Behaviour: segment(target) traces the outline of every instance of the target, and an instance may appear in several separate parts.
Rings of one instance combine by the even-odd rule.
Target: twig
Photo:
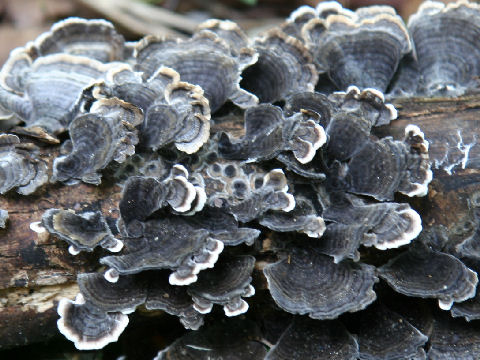
[[[129,30],[133,33],[140,35],[150,34],[159,35],[185,36],[181,33],[192,33],[199,22],[167,10],[133,0],[77,0],[82,4],[100,13],[105,17]]]

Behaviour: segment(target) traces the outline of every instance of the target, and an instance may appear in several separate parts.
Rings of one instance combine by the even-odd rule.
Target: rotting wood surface
[[[58,334],[56,326],[56,304],[61,297],[73,298],[78,291],[75,281],[77,273],[97,270],[100,252],[84,253],[74,257],[67,252],[67,244],[55,238],[33,232],[30,228],[31,223],[40,220],[45,209],[54,208],[81,210],[100,210],[112,222],[118,217],[118,203],[122,192],[118,185],[102,185],[98,187],[81,183],[71,186],[52,184],[43,187],[33,195],[23,196],[12,192],[0,198],[0,208],[10,211],[7,230],[0,230],[0,325],[0,349],[41,341]],[[402,138],[406,124],[416,124],[421,128],[430,144],[430,155],[434,177],[426,197],[412,199],[401,197],[402,201],[408,201],[422,216],[424,228],[437,230],[447,237],[452,246],[473,233],[479,225],[473,218],[473,204],[480,204],[480,149],[480,95],[455,99],[398,99],[393,102],[399,112],[399,117],[389,125],[374,130],[380,136],[390,135],[397,139]],[[57,154],[47,147],[41,151],[50,163]]]

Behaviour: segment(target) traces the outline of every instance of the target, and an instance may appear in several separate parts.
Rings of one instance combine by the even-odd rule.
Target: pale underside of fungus
[[[40,226],[31,224],[35,231],[45,231],[68,244],[70,253],[101,251],[97,272],[78,274],[79,296],[60,300],[58,329],[80,349],[99,349],[119,338],[135,309],[160,310],[176,317],[189,332],[158,353],[157,359],[207,359],[218,358],[259,359],[467,359],[469,351],[479,357],[478,343],[468,344],[467,337],[479,338],[478,331],[464,321],[480,319],[480,306],[476,290],[479,254],[478,231],[450,250],[432,248],[422,233],[422,217],[407,200],[427,195],[432,177],[428,139],[417,124],[406,125],[403,137],[379,136],[378,129],[396,119],[399,113],[390,102],[396,95],[455,96],[477,91],[480,7],[466,1],[445,5],[427,0],[406,25],[390,6],[376,6],[349,11],[336,2],[322,2],[315,8],[304,6],[293,12],[284,24],[251,39],[232,21],[208,20],[187,40],[148,36],[127,47],[122,36],[105,20],[68,19],[55,24],[50,31],[13,52],[0,72],[0,119],[17,119],[16,135],[0,134],[0,193],[32,194],[49,180],[65,187],[81,182],[96,186],[118,185],[120,200],[114,216],[100,211],[46,210]],[[434,298],[439,306],[430,306],[432,327],[425,326],[400,305],[407,297],[421,305]],[[53,164],[44,162],[36,145],[56,147],[67,135]],[[270,327],[269,317],[287,319]],[[2,224],[8,215],[1,211]]]

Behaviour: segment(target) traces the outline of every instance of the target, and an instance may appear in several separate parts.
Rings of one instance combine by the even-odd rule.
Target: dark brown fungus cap
[[[345,181],[347,191],[357,194],[368,195],[378,200],[392,200],[395,192],[400,192],[409,196],[424,196],[428,191],[428,185],[432,179],[432,173],[428,156],[428,144],[419,128],[414,125],[408,125],[405,129],[405,138],[403,142],[394,140],[388,137],[377,140],[368,139],[351,158],[348,164],[341,164],[338,170],[338,177]]]
[[[119,163],[123,162],[126,157],[135,154],[135,146],[138,142],[136,126],[142,122],[143,118],[141,111],[137,108],[117,98],[97,100],[92,106],[89,113],[75,118],[69,126],[72,150],[69,154],[56,158],[54,162],[52,181],[62,181],[68,183],[74,183],[80,180],[97,185],[101,183],[101,175],[99,171],[106,167],[113,160]]]
[[[358,358],[359,354],[357,341],[352,336],[338,320],[324,321],[313,320],[305,317],[295,317],[293,322],[284,332],[277,343],[270,350],[264,360],[302,360],[306,359],[327,360],[354,360]]]
[[[25,83],[31,70],[31,66],[33,61],[31,53],[25,47],[20,47],[11,51],[7,60],[0,71],[0,87],[15,94],[23,95],[25,88]]]
[[[260,230],[244,227],[239,227],[238,221],[231,215],[223,211],[223,209],[207,207],[205,210],[199,213],[194,217],[190,218],[191,223],[210,231],[210,237],[223,242],[227,246],[236,246],[244,243],[251,246],[260,234]]]
[[[477,290],[474,297],[462,302],[458,303],[454,303],[451,309],[451,313],[453,317],[464,317],[467,321],[476,320],[480,319],[480,293],[477,288]],[[480,270],[480,263],[478,259],[466,259],[462,258],[462,262],[464,262],[467,266],[478,274]]]
[[[360,116],[354,114],[350,114],[346,112],[338,112],[333,116],[326,130],[328,138],[326,149],[328,156],[339,161],[344,161],[350,158],[362,148],[368,142],[370,137],[371,125],[368,120]]]
[[[353,321],[355,328],[354,332],[359,345],[359,359],[370,360],[387,359],[391,360],[398,359],[417,359],[417,355],[423,354],[422,346],[427,342],[428,338],[412,325],[404,318],[381,304],[374,304],[364,311],[356,313],[353,317]]]
[[[0,210],[0,228],[6,228],[8,219],[9,218],[9,214],[7,210],[1,209]]]
[[[154,280],[150,282],[147,298],[145,304],[146,309],[151,310],[161,310],[167,313],[178,317],[183,326],[187,329],[197,330],[204,324],[203,315],[194,309],[194,304],[190,296],[187,292],[187,287],[173,286],[168,283],[168,276],[156,276]]]
[[[400,63],[395,76],[392,80],[388,94],[389,96],[398,97],[404,97],[411,96],[417,94],[418,90],[424,88],[423,84],[424,80],[420,73],[418,62],[416,58],[412,52],[403,57]]]
[[[269,31],[262,37],[255,40],[254,46],[259,55],[258,61],[250,67],[246,68],[242,74],[243,79],[241,83],[242,87],[258,96],[260,102],[273,102],[285,99],[289,94],[304,91],[313,91],[318,79],[318,75],[310,53],[300,40],[287,35],[277,28]]]
[[[419,8],[418,12],[410,17],[408,27],[414,40],[420,73],[424,80],[424,88],[419,91],[424,92],[428,95],[445,94],[457,96],[472,88],[478,88],[477,78],[480,74],[480,69],[478,59],[480,55],[480,46],[478,34],[480,30],[480,8],[476,3],[465,1],[458,1],[445,6],[442,2],[426,1]]]
[[[218,259],[219,254],[223,251],[224,245],[222,241],[210,238],[207,230],[194,227],[184,218],[178,216],[169,218],[150,220],[141,224],[142,238],[125,240],[127,251],[124,255],[103,257],[100,262],[110,267],[105,276],[110,282],[116,282],[119,275],[132,274],[151,269],[170,269],[174,270],[169,279],[171,285],[187,285],[197,280],[197,275],[201,270],[212,267]]]
[[[329,124],[332,112],[333,112],[333,105],[326,95],[315,92],[298,92],[293,94],[286,99],[283,111],[285,116],[289,117],[303,110],[317,114],[317,119],[320,125],[325,128]]]
[[[214,33],[228,44],[231,52],[237,56],[254,56],[250,47],[249,49],[249,40],[247,36],[243,30],[235,22],[228,20],[209,19],[200,24],[197,29],[197,32],[204,30],[207,30]]]
[[[65,298],[61,299],[58,305],[57,311],[61,318],[56,322],[60,332],[68,339],[74,343],[77,349],[82,350],[100,349],[111,342],[116,342],[118,338],[128,324],[128,316],[120,312],[108,313],[98,309],[89,303],[85,303],[85,300],[81,294],[73,301]]]
[[[27,46],[33,46],[37,52],[39,56],[43,56],[56,53],[64,53],[85,56],[105,63],[119,60],[123,60],[124,50],[124,37],[118,34],[112,24],[108,21],[99,19],[93,20],[72,17],[55,23],[52,27],[51,30],[40,35],[33,43],[29,43]]]
[[[92,212],[86,212],[79,214],[75,214],[74,210],[49,209],[42,215],[42,225],[52,234],[67,242],[70,246],[69,251],[72,255],[76,255],[81,251],[92,251],[96,246],[100,246],[113,252],[117,252],[121,250],[123,246],[123,242],[113,237],[112,233],[100,211]]]
[[[19,139],[16,135],[4,134],[0,134],[0,160],[2,164],[0,171],[0,193],[3,194],[14,188],[20,194],[27,195],[32,193],[40,186],[47,182],[48,179],[47,166],[45,162],[37,158],[36,153],[37,147],[30,143],[20,143]]]
[[[150,78],[143,80],[141,74],[133,71],[130,66],[125,64],[107,72],[106,81],[97,85],[96,91],[105,96],[115,96],[127,101],[140,108],[144,113],[145,118],[140,130],[141,145],[155,150],[173,142],[178,149],[189,154],[197,151],[208,139],[210,131],[210,108],[207,100],[203,95],[203,91],[200,87],[181,81],[180,76],[175,70],[165,67],[160,67]]]
[[[199,201],[195,206],[200,210],[203,206],[205,201],[205,193],[203,189],[190,183],[187,179],[189,174],[184,167],[180,165],[175,165],[166,179],[160,181],[152,177],[136,176],[129,177],[124,186],[122,197],[119,206],[121,218],[120,225],[130,236],[135,237],[134,230],[135,224],[130,230],[130,224],[133,220],[144,221],[153,213],[157,210],[169,204],[176,211],[181,212],[190,211],[196,199]],[[176,170],[180,171],[177,175]]]
[[[333,257],[335,263],[341,262],[345,257],[357,262],[360,258],[360,254],[358,250],[367,231],[367,227],[361,224],[349,225],[335,223],[327,224],[325,231],[316,248],[320,252]]]
[[[316,121],[317,117],[316,113],[306,111],[299,113],[295,113],[291,118],[284,118],[281,108],[268,104],[263,104],[249,108],[245,113],[245,134],[242,138],[233,140],[223,132],[219,139],[218,149],[221,156],[227,159],[244,160],[252,161],[265,160],[275,157],[282,151],[291,150],[298,161],[303,164],[311,161],[320,147],[326,142],[326,136],[324,130]]]
[[[325,180],[326,178],[321,162],[312,161],[306,164],[300,164],[293,154],[289,153],[282,153],[277,155],[276,159],[284,165],[286,169],[307,179],[311,179],[316,182]]]
[[[119,222],[119,231],[121,226],[124,227],[125,235],[136,237],[138,235],[134,233],[135,225],[130,225],[134,220],[143,221],[147,219],[150,215],[161,207],[165,201],[167,189],[163,186],[164,184],[152,177],[134,176],[130,176],[126,182],[123,189],[122,199],[120,200],[119,207],[121,218]]]
[[[193,205],[198,209],[202,208],[205,201],[205,195],[202,188],[195,186],[187,180],[188,178],[188,172],[182,165],[175,165],[172,169],[170,177],[163,181],[167,186],[168,192],[166,198],[166,202],[176,211],[181,212],[190,211]],[[200,204],[193,202],[198,198],[200,198]]]
[[[470,360],[477,359],[480,353],[480,326],[476,323],[468,323],[460,319],[453,319],[446,314],[436,314],[434,323],[433,332],[429,338],[430,348],[427,353],[428,359],[435,360],[448,360],[452,359],[465,360]]]
[[[397,111],[393,105],[385,102],[385,97],[383,93],[375,89],[369,88],[361,90],[355,86],[349,86],[346,91],[340,91],[332,93],[328,97],[329,101],[335,104],[336,112],[340,111],[362,117],[372,126],[388,125],[390,121],[396,119],[398,114]]]
[[[451,255],[421,247],[405,252],[397,256],[378,269],[380,277],[386,281],[396,291],[409,296],[438,299],[439,307],[444,310],[450,310],[454,302],[462,302],[475,296],[475,292],[478,281],[477,274],[468,268],[459,260]]]
[[[296,231],[304,233],[311,237],[317,238],[321,237],[325,230],[325,224],[323,218],[318,214],[310,200],[306,198],[297,195],[295,198],[296,205],[292,211],[287,213],[283,212],[270,211],[264,214],[259,220],[260,224],[272,230],[282,232]]]
[[[316,6],[315,10],[317,14],[320,19],[325,19],[331,15],[342,15],[351,18],[355,18],[355,13],[349,9],[343,8],[341,4],[336,1],[322,1]]]
[[[141,40],[136,49],[136,69],[143,72],[143,77],[146,79],[153,75],[161,66],[166,66],[174,69],[179,73],[183,81],[200,86],[203,90],[213,113],[217,110],[228,100],[243,108],[255,105],[258,100],[254,95],[240,88],[241,71],[247,66],[255,62],[258,55],[252,51],[249,56],[232,51],[228,43],[209,30],[202,30],[194,35],[191,39],[184,41],[176,41],[172,39],[162,39],[148,36]]]
[[[231,140],[227,134],[223,133],[220,137],[218,145],[218,149],[220,156],[227,159],[246,160],[268,159],[273,157],[282,150],[283,139],[282,138],[282,126],[284,122],[284,117],[280,108],[269,104],[262,104],[257,106],[247,109],[244,116],[245,128],[245,135],[241,138]]]
[[[354,312],[363,309],[376,299],[376,295],[373,289],[373,285],[378,280],[374,273],[374,267],[364,264],[345,261],[336,265],[331,257],[319,253],[314,249],[293,248],[280,262],[265,266],[264,273],[268,282],[268,287],[274,300],[283,310],[296,314],[306,314],[315,319],[333,319],[346,312]]]
[[[121,277],[115,284],[107,281],[101,273],[86,273],[78,275],[77,280],[80,290],[87,303],[94,305],[98,309],[107,312],[121,312],[125,314],[133,312],[137,307],[145,302],[147,297],[148,285],[146,277],[141,274],[137,275],[130,275]]]
[[[180,338],[159,353],[153,360],[208,360],[212,359],[251,360],[263,360],[267,352],[267,348],[260,342],[256,340],[260,337],[259,329],[252,323],[246,320],[236,319],[224,319],[216,322],[208,327],[203,327],[201,331],[194,332],[190,332]]]
[[[340,90],[344,90],[352,84],[362,88],[372,88],[382,91],[386,90],[395,72],[402,57],[413,49],[408,32],[401,18],[390,7],[373,7],[360,9],[355,13],[340,13],[327,16],[324,20],[316,18],[309,21],[302,29],[307,46],[311,49],[320,70],[325,70],[330,78]]]
[[[324,211],[323,216],[327,220],[346,225],[346,227],[336,227],[336,231],[341,231],[338,235],[342,234],[346,236],[350,232],[355,234],[361,222],[364,232],[359,240],[362,245],[369,246],[374,246],[379,249],[384,250],[392,248],[396,248],[409,243],[420,234],[422,227],[420,215],[407,204],[395,203],[367,203],[359,198],[349,196],[345,203],[334,203]],[[354,227],[349,230],[348,227]],[[357,239],[355,236],[351,239]]]
[[[248,303],[241,297],[249,297],[255,294],[254,288],[250,285],[252,272],[255,264],[255,258],[252,256],[224,256],[218,261],[213,269],[206,270],[199,274],[198,279],[195,283],[189,286],[187,291],[191,295],[194,302],[194,308],[201,313],[209,313],[215,303],[223,306],[226,316],[236,316],[246,312],[248,309]]]
[[[310,20],[317,17],[317,14],[315,9],[307,5],[303,5],[293,11],[285,21],[285,22],[280,25],[281,30],[288,35],[296,38],[303,42],[301,31],[303,26]]]
[[[84,89],[102,78],[107,70],[116,64],[104,64],[96,60],[81,56],[76,56],[62,53],[49,55],[37,58],[27,71],[25,56],[20,50],[11,54],[0,74],[0,103],[4,108],[17,114],[25,123],[29,127],[38,126],[50,132],[56,133],[65,130],[74,117],[78,114],[81,96]],[[15,84],[13,89],[5,88],[4,83]],[[19,62],[24,65],[19,66]],[[53,94],[48,96],[44,94]]]
[[[397,117],[397,112],[393,105],[385,103],[384,95],[380,92],[372,89],[367,89],[360,91],[357,87],[352,86],[345,92],[338,92],[330,95],[328,99],[335,110],[326,128],[326,132],[328,137],[327,148],[327,152],[328,156],[337,160],[342,161],[347,160],[361,149],[370,139],[370,133],[373,127],[388,124]]]

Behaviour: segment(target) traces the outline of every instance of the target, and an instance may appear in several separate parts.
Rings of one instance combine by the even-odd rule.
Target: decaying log
[[[0,198],[0,208],[8,210],[10,215],[7,230],[0,230],[0,325],[0,349],[43,340],[47,337],[57,335],[55,310],[58,299],[62,297],[73,298],[78,290],[75,281],[77,273],[98,270],[98,259],[101,251],[72,257],[67,250],[67,244],[54,238],[37,234],[30,229],[30,223],[40,220],[45,209],[56,208],[83,210],[100,210],[112,222],[119,216],[117,212],[121,189],[118,185],[103,184],[99,187],[85,184],[70,186],[51,183],[30,196],[22,196],[12,192]],[[430,154],[434,175],[427,198],[401,199],[407,201],[422,214],[424,229],[436,229],[449,238],[449,243],[455,244],[471,234],[478,226],[473,217],[473,204],[480,204],[476,198],[480,193],[480,95],[455,99],[398,99],[394,103],[399,111],[399,118],[389,125],[376,130],[378,135],[402,138],[406,124],[416,124],[421,128],[430,143]],[[55,154],[48,147],[43,150],[44,156],[51,161]]]

